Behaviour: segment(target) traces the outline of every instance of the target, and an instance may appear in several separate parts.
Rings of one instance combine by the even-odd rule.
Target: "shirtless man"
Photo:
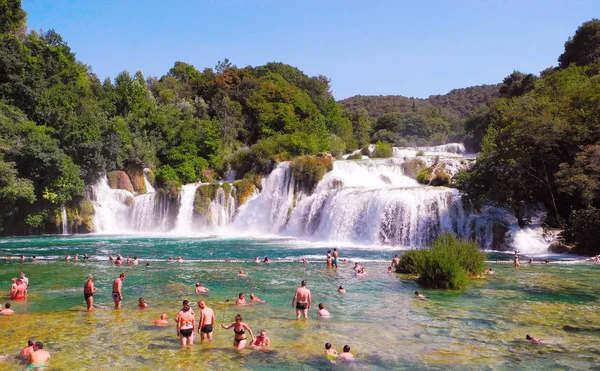
[[[247,277],[247,274],[244,273],[243,270],[240,269],[238,275],[240,277]]]
[[[167,316],[165,313],[162,313],[160,319],[156,320],[155,320],[151,323],[155,325],[155,326],[164,327],[168,325]]]
[[[347,360],[352,360],[354,359],[354,355],[351,353],[350,352],[350,347],[351,346],[345,345],[343,349],[343,352],[338,355],[339,358]]]
[[[256,296],[252,293],[250,295],[251,302],[263,303],[267,303],[266,302],[265,300],[262,300]]]
[[[317,312],[317,316],[320,317],[325,318],[329,318],[331,317],[330,312],[326,309],[325,308],[323,303],[319,303],[318,308],[319,306],[319,311]]]
[[[145,299],[141,298],[139,298],[138,303],[138,307],[137,305],[136,309],[144,309],[148,308],[148,304],[146,303]]]
[[[122,293],[122,282],[125,280],[126,276],[124,273],[121,273],[120,276],[113,281],[112,290],[112,294],[113,300],[115,303],[115,308],[117,309],[121,307],[121,302],[123,298]]]
[[[344,286],[340,285],[337,289],[338,292],[342,294],[345,294],[346,293],[346,289],[342,287]]]
[[[326,344],[325,342],[325,346],[326,352],[325,350],[325,355],[329,357],[337,357],[338,353],[332,346],[331,343],[327,342]]]
[[[262,262],[260,260],[259,257],[255,257],[254,262],[254,263],[259,264]]]
[[[201,343],[206,339],[211,342],[214,328],[215,318],[214,311],[210,307],[206,306],[205,301],[200,301],[197,303],[200,310],[200,317],[198,329],[198,332],[201,336]]]
[[[183,261],[182,257],[180,256],[178,256],[177,261],[178,263],[182,263]]]
[[[332,266],[335,266],[333,267],[338,268],[338,264],[339,254],[336,247],[335,249],[334,247],[333,252],[333,257]]]
[[[28,346],[22,350],[20,354],[22,358],[28,360],[31,353],[34,349],[33,350],[36,341],[34,338],[30,338],[28,341]]]
[[[21,272],[20,274],[20,278],[23,283],[27,288],[29,284],[29,280],[26,276],[24,272]]]
[[[514,266],[515,268],[520,267],[519,256],[519,251],[515,251],[514,260]]]
[[[243,293],[240,293],[237,300],[236,301],[235,305],[247,305],[247,301],[246,301]]]
[[[137,265],[139,264],[139,260],[137,256],[134,256],[134,258],[132,262],[133,265]]]
[[[197,294],[208,293],[209,291],[209,289],[205,287],[200,285],[200,283],[196,283],[195,292]]]
[[[27,288],[20,279],[17,279],[16,284],[17,282],[17,286],[15,288],[14,299],[17,300],[26,300],[27,292]]]
[[[262,329],[259,336],[255,337],[253,342],[252,343],[252,347],[256,350],[257,350],[263,347],[268,347],[270,343],[270,341],[268,337],[267,338],[266,330]]]
[[[14,314],[14,312],[11,308],[11,304],[10,303],[6,303],[5,305],[5,309],[4,309],[0,311],[0,315],[5,316],[9,316]]]
[[[332,260],[331,251],[329,251],[331,250],[327,251],[327,266],[328,268],[332,267]]]
[[[396,267],[400,262],[400,260],[397,254],[396,254],[392,260],[391,265],[392,267]]]
[[[85,302],[87,303],[87,311],[92,311],[93,309],[93,295],[96,291],[96,289],[93,282],[93,277],[91,274],[88,276],[88,280],[84,283],[84,285],[83,289]]]
[[[43,350],[43,342],[36,342],[32,351],[29,356],[29,361],[30,365],[27,369],[38,369],[36,368],[42,369],[47,368],[47,363],[50,358],[50,354],[47,351]]]
[[[303,314],[304,318],[307,319],[308,310],[310,309],[311,305],[311,295],[310,290],[306,288],[306,282],[304,279],[301,283],[301,287],[297,289],[292,300],[292,307],[296,307],[296,312],[297,320],[300,319],[301,314]]]

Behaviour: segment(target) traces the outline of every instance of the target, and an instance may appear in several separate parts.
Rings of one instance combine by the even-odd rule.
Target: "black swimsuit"
[[[243,335],[245,334],[245,330],[243,329],[239,331],[236,331],[234,327],[234,333],[238,335]],[[244,340],[246,340],[246,337],[245,337],[242,339],[238,339],[234,337],[234,341],[238,343]]]

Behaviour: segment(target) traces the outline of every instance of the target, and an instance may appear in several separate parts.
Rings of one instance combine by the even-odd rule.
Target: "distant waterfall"
[[[175,232],[187,233],[192,232],[193,222],[194,202],[197,188],[201,185],[198,183],[191,184],[183,185],[181,192],[180,197],[180,204],[175,226]]]
[[[220,227],[224,227],[232,223],[236,212],[235,197],[234,199],[235,188],[232,189],[228,196],[222,187],[217,190],[216,197],[209,207],[210,225]]]
[[[61,232],[64,236],[65,235],[69,234],[68,227],[68,221],[66,209],[64,205],[61,205]]]
[[[147,194],[148,193],[155,193],[156,191],[148,180],[147,176],[148,174],[151,170],[147,168],[145,168],[143,169],[144,177],[144,182]]]
[[[131,226],[129,214],[129,206],[133,201],[134,196],[131,192],[124,190],[115,190],[109,187],[108,177],[105,176],[91,187],[91,199],[95,208],[94,223],[94,231],[100,233],[126,233],[131,231]]]

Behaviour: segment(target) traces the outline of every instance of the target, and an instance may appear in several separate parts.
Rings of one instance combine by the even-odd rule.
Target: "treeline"
[[[460,89],[455,89],[444,95],[434,95],[426,99],[410,98],[402,96],[356,96],[340,101],[341,106],[351,112],[354,117],[362,117],[370,123],[371,128],[372,142],[382,141],[398,146],[419,146],[444,144],[451,141],[462,141],[464,134],[464,120],[471,114],[482,107],[499,94],[499,85],[483,85]]]
[[[140,71],[134,74],[124,71],[114,78],[100,81],[88,66],[79,61],[62,37],[52,30],[45,32],[27,32],[24,13],[18,0],[0,2],[0,201],[0,230],[7,234],[55,232],[60,207],[65,204],[85,210],[89,220],[90,204],[82,204],[86,185],[96,182],[101,174],[117,169],[139,174],[141,169],[149,167],[159,186],[170,191],[199,178],[217,179],[230,169],[237,170],[238,177],[268,172],[275,162],[302,155],[328,151],[339,154],[368,145],[370,140],[368,123],[344,111],[331,95],[329,79],[323,76],[309,77],[296,68],[282,63],[269,63],[263,66],[238,68],[227,60],[200,71],[190,64],[178,61],[162,78],[146,77]]]
[[[473,168],[455,178],[462,190],[479,205],[490,202],[513,209],[523,225],[528,224],[524,214],[528,205],[543,203],[549,211],[546,221],[549,226],[564,228],[563,242],[574,245],[577,253],[600,254],[600,20],[594,19],[581,25],[573,36],[566,41],[564,53],[558,58],[558,66],[544,70],[540,76],[515,72],[506,78],[500,88],[501,98],[478,111],[466,121],[466,134],[473,148],[482,151]]]

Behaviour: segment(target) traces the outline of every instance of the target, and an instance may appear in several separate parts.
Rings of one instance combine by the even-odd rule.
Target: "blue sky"
[[[515,69],[534,74],[556,64],[565,42],[583,22],[600,16],[600,0],[545,1],[481,0],[430,1],[278,0],[112,1],[23,0],[23,7],[28,13],[29,29],[53,29],[63,36],[81,61],[91,66],[99,78],[114,77],[122,70],[143,71],[145,76],[163,76],[177,60],[189,63],[201,70],[226,58],[239,67],[277,61],[294,65],[311,76],[322,74],[330,78],[334,97],[341,99],[356,95],[399,95],[419,97],[446,93],[454,88],[496,83]]]

